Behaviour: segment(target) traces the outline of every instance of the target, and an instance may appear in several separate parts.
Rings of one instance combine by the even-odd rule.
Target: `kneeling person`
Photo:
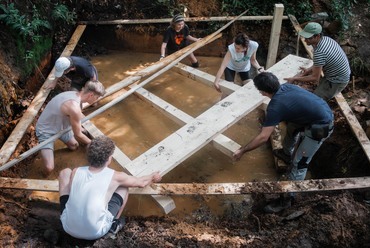
[[[110,231],[115,234],[123,227],[123,223],[120,223],[120,218],[128,198],[128,187],[144,187],[154,182],[158,182],[162,179],[158,171],[149,175],[140,177],[130,176],[123,172],[119,172],[107,167],[111,162],[115,146],[114,142],[109,138],[105,136],[101,136],[92,140],[88,148],[87,153],[88,166],[79,167],[72,170],[68,168],[61,171],[59,177],[59,185],[61,212],[61,221],[64,229],[67,233],[76,238],[88,240],[92,240],[100,238]]]

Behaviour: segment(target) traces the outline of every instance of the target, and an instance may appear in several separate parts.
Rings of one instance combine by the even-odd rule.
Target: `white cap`
[[[70,67],[71,63],[69,59],[65,57],[61,57],[56,61],[55,66],[55,77],[61,77],[64,73],[64,71]]]

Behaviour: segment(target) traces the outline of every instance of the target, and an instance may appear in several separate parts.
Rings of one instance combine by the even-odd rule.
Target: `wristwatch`
[[[256,70],[259,72],[261,72],[259,71],[263,69],[263,67],[260,67]]]

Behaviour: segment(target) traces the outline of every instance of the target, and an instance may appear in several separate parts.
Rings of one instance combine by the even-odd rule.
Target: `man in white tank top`
[[[127,201],[128,197],[128,187],[144,187],[154,182],[158,182],[162,179],[158,171],[149,175],[140,177],[136,177],[128,175],[126,173],[113,170],[108,167],[111,162],[115,146],[114,142],[109,138],[105,136],[100,136],[92,140],[87,150],[87,158],[89,165],[82,167],[78,167],[73,170],[67,168],[61,171],[59,175],[59,185],[61,212],[61,221],[64,229],[67,233],[76,238],[88,240],[92,240],[100,238],[109,232],[115,234],[124,226],[124,219],[120,217]]]
[[[91,104],[97,100],[101,96],[105,94],[104,86],[98,81],[88,81],[82,91],[77,92],[75,91],[69,91],[61,93],[54,97],[46,106],[39,118],[36,125],[36,133],[39,143],[41,143],[56,134],[60,131],[65,129],[71,127],[71,131],[64,134],[59,139],[66,144],[70,150],[77,150],[80,142],[87,145],[92,141],[82,132],[81,120],[84,116],[81,110],[81,104],[86,102]],[[41,149],[41,156],[46,168],[45,173],[46,177],[54,168],[54,156],[53,152],[54,146],[54,142],[50,142]]]

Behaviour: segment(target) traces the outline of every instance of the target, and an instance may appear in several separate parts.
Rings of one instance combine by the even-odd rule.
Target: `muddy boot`
[[[280,196],[280,197],[274,200],[263,208],[266,213],[278,213],[292,206],[292,197],[288,196]]]
[[[194,68],[198,68],[199,66],[198,60],[197,62],[193,63],[192,64],[193,69]]]

